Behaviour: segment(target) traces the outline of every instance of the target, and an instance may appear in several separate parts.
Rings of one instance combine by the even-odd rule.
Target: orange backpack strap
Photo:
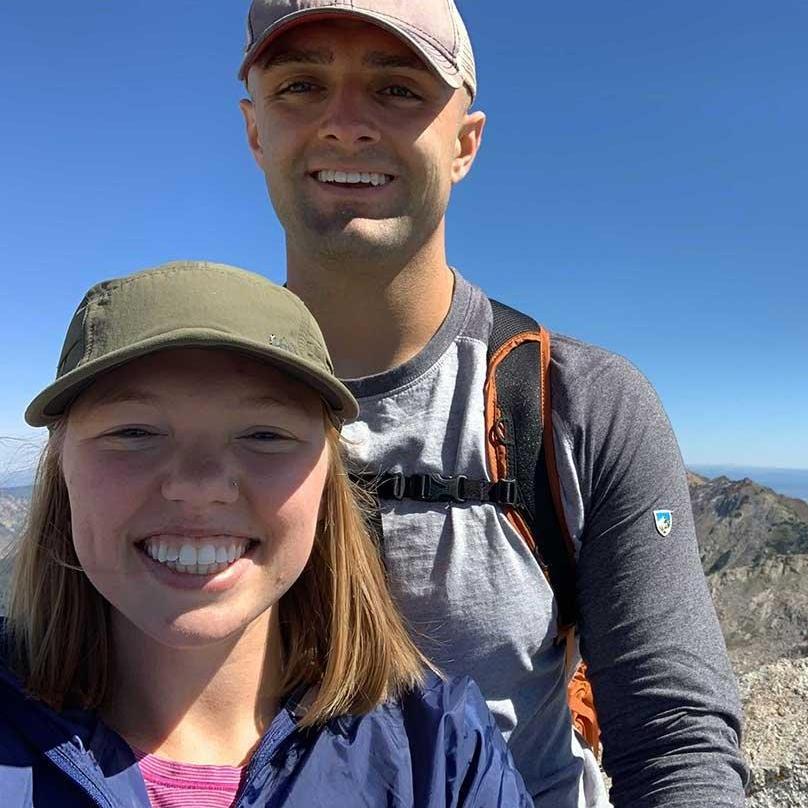
[[[511,480],[516,488],[516,503],[505,508],[506,515],[534,553],[555,594],[559,613],[559,634],[577,622],[577,611],[575,597],[575,558],[573,544],[564,518],[556,468],[552,424],[550,378],[550,334],[530,317],[492,299],[493,324],[488,350],[488,364],[485,388],[485,413],[488,471],[493,481]]]
[[[549,332],[531,318],[492,299],[493,325],[488,350],[488,365],[485,392],[486,445],[489,475],[494,482],[509,480],[516,486],[515,504],[505,508],[507,517],[533,552],[552,588],[558,605],[560,641],[566,642],[566,657],[569,671],[576,656],[574,627],[577,620],[575,593],[575,551],[565,518],[557,469],[552,419],[550,358],[551,344]],[[599,748],[599,730],[591,686],[585,675],[585,666],[581,662],[568,684],[568,699],[574,726],[596,753]]]
[[[591,684],[586,676],[586,664],[581,662],[577,667],[568,685],[568,704],[572,717],[573,725],[578,732],[586,741],[597,757],[600,747],[600,731]]]

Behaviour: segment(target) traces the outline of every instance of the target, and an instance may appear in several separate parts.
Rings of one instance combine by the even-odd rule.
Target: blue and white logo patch
[[[672,529],[672,511],[668,510],[655,510],[653,513],[656,530],[663,537],[667,537],[670,533]]]

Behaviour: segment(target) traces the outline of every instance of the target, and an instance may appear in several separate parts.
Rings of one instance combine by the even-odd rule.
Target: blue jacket
[[[529,808],[533,805],[503,739],[476,685],[466,678],[445,682],[430,676],[425,687],[394,703],[384,704],[368,715],[342,717],[317,730],[298,729],[293,699],[279,711],[249,763],[236,804],[237,808],[426,808]],[[14,676],[0,666],[0,804],[4,808],[149,808],[145,785],[129,745],[91,712],[74,710],[57,713],[41,703],[24,696]]]

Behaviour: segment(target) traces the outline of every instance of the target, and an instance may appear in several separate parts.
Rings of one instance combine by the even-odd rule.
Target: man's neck
[[[447,264],[441,243],[441,249],[421,252],[400,265],[391,264],[369,268],[358,268],[346,260],[341,268],[326,267],[288,250],[287,282],[290,289],[304,301],[320,325],[338,376],[349,379],[374,375],[399,366],[419,353],[440,327],[451,306],[454,277]]]
[[[276,620],[267,612],[234,640],[199,649],[174,649],[158,643],[127,622],[117,621],[113,629],[115,640],[115,672],[114,693],[101,710],[102,717],[133,747],[178,762],[218,765],[244,765],[277,711],[278,703],[273,693],[280,676],[280,655]]]

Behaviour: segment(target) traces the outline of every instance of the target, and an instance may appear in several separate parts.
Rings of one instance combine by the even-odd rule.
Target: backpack
[[[487,351],[487,370],[484,390],[487,468],[491,480],[473,480],[464,475],[445,476],[440,474],[364,473],[357,475],[361,484],[380,500],[411,499],[443,503],[486,502],[499,505],[537,560],[554,593],[558,608],[558,643],[565,642],[568,673],[575,652],[575,628],[578,618],[575,591],[575,552],[564,515],[556,463],[551,413],[550,334],[532,318],[491,298],[493,324]],[[568,701],[574,726],[597,755],[599,747],[599,729],[591,688],[581,662],[568,683]],[[372,518],[374,532],[381,538],[381,517],[378,511]]]

